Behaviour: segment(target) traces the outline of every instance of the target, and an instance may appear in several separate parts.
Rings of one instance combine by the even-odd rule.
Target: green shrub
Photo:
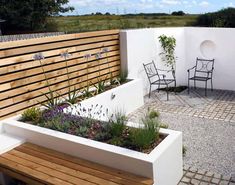
[[[160,126],[160,128],[164,128],[165,129],[169,128],[169,126],[167,124],[163,123],[161,123]]]
[[[157,118],[150,118],[148,114],[142,119],[143,127],[144,128],[132,129],[130,132],[130,138],[131,144],[141,150],[149,148],[159,137],[159,122]]]
[[[97,84],[93,84],[96,89],[96,93],[99,94],[105,91],[106,84],[106,80],[102,80],[101,78],[98,78],[98,80]]]
[[[122,146],[123,144],[123,139],[119,137],[116,137],[112,138],[109,142],[110,144],[118,146]]]
[[[196,26],[213,27],[235,27],[235,8],[227,8],[216,12],[203,14],[204,15],[199,16],[197,20]]]
[[[158,118],[160,115],[161,114],[157,111],[153,110],[149,110],[148,113],[149,118],[151,119]]]
[[[120,113],[122,112],[118,112],[116,113],[115,113],[114,117],[111,118],[109,122],[110,122],[109,127],[108,129],[110,134],[111,134],[111,137],[119,137],[121,136],[123,132],[126,127],[126,123],[127,119],[125,115],[126,114]]]
[[[31,108],[30,108],[26,110],[22,113],[22,121],[30,121],[35,122],[39,121],[39,120],[41,116],[41,110],[39,108],[33,107]]]

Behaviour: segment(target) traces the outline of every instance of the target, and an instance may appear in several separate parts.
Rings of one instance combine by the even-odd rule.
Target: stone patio
[[[235,92],[231,91],[215,90],[212,93],[209,89],[207,98],[204,94],[204,89],[199,88],[195,90],[193,88],[188,96],[187,90],[176,94],[170,92],[170,100],[166,102],[166,92],[162,91],[152,93],[151,98],[145,97],[145,105],[133,113],[129,115],[129,121],[138,121],[141,115],[145,113],[148,108],[156,110],[160,112],[162,122],[168,124],[170,129],[179,130],[183,132],[183,142],[187,149],[186,155],[184,158],[184,163],[185,167],[184,171],[184,175],[179,185],[190,184],[196,184],[200,185],[209,184],[216,184],[220,185],[224,184],[235,185],[235,137]]]
[[[216,185],[235,185],[235,181],[233,181],[231,177],[225,176],[218,174],[206,171],[207,170],[198,170],[194,168],[186,167],[185,166],[183,176],[180,183],[178,185]]]
[[[166,101],[166,92],[162,91],[158,92],[156,91],[151,94],[151,98],[145,97],[145,107],[150,107],[159,111],[164,112],[176,114],[182,114],[197,117],[217,120],[229,122],[235,122],[235,92],[231,91],[217,90],[212,91],[208,90],[208,95],[206,98],[204,94],[204,89],[199,88],[195,90],[190,89],[190,94],[187,93],[187,90],[184,91],[175,95],[174,93],[170,93],[169,97],[169,101]],[[141,112],[144,108],[140,108],[137,112]],[[134,112],[133,116],[137,115]]]

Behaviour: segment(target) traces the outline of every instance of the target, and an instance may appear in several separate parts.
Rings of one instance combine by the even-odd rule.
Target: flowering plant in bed
[[[57,106],[51,109],[42,110],[35,108],[31,108],[27,110],[22,114],[21,121],[50,129],[86,138],[107,143],[110,144],[123,147],[141,152],[148,153],[153,149],[164,139],[164,135],[159,135],[159,131],[161,124],[158,117],[159,115],[157,112],[149,110],[144,116],[141,120],[139,128],[130,127],[126,125],[127,121],[125,114],[118,112],[108,117],[108,121],[103,121],[99,118],[109,115],[107,108],[105,111],[102,105],[92,105],[88,108],[82,107],[79,103],[76,108],[76,114],[65,111],[63,106]]]

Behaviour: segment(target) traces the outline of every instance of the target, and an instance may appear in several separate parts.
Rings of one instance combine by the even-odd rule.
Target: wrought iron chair
[[[169,94],[168,90],[169,84],[174,82],[174,86],[176,87],[176,83],[175,74],[173,70],[165,70],[157,69],[155,64],[153,60],[152,62],[145,64],[143,64],[144,68],[148,78],[150,84],[149,95],[149,99],[151,95],[151,89],[152,85],[158,85],[158,92],[161,85],[165,85],[166,87],[167,96],[167,100],[169,100]],[[173,79],[167,79],[165,74],[159,74],[159,71],[166,72],[172,72]]]
[[[213,60],[203,59],[197,58],[196,61],[196,65],[193,67],[187,70],[188,72],[188,95],[190,91],[190,80],[193,80],[194,82],[194,87],[196,90],[196,81],[201,81],[205,82],[205,96],[207,96],[207,83],[210,79],[211,83],[211,91],[213,91],[213,79],[212,81],[214,66],[214,61],[216,60],[212,59]],[[190,71],[193,70],[194,68],[194,75],[192,76],[190,76]]]

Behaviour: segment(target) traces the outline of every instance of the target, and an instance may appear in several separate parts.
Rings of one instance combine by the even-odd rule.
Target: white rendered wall
[[[195,64],[195,57],[211,58],[215,58],[214,82],[214,89],[224,89],[231,90],[235,91],[235,28],[185,28],[186,50],[186,69]],[[203,43],[204,41],[204,45],[200,45]],[[202,84],[203,88],[205,86]]]
[[[158,68],[166,69],[159,55],[162,50],[158,41],[158,36],[164,34],[168,36],[172,36],[176,38],[176,45],[177,43],[175,54],[177,58],[176,65],[176,73],[177,85],[187,85],[187,69],[195,65],[195,61],[196,57],[209,58],[215,58],[214,88],[219,89],[235,90],[235,54],[234,50],[235,46],[235,29],[221,28],[154,28],[152,29],[124,30],[120,33],[121,55],[122,66],[128,69],[130,78],[142,78],[144,83],[144,94],[148,93],[149,84],[142,64],[150,62],[154,60]],[[197,86],[204,87],[204,83],[198,82]],[[204,42],[204,45],[200,45]]]
[[[122,65],[128,68],[129,74],[129,78],[142,78],[144,82],[144,94],[148,93],[149,83],[143,67],[143,63],[150,63],[153,59],[157,67],[157,68],[164,69],[168,69],[161,60],[161,58],[159,55],[162,51],[160,45],[158,41],[158,37],[163,34],[169,36],[173,36],[177,39],[176,54],[177,58],[178,56],[177,65],[177,71],[176,76],[177,80],[177,84],[185,84],[185,77],[180,74],[184,71],[185,65],[184,30],[184,28],[160,28],[156,29],[147,29],[127,30],[123,30],[120,35],[121,39],[120,41],[121,47],[121,57]],[[168,77],[173,78],[170,73]]]
[[[75,105],[68,107],[66,111],[71,112],[75,115],[78,111],[77,110],[81,108],[85,108],[87,109],[92,108],[93,110],[91,113],[94,119],[105,120],[109,119],[112,114],[121,113],[125,113],[123,114],[127,115],[144,105],[143,91],[142,80],[140,79],[135,79],[131,81],[109,90],[90,98],[84,100],[79,103],[79,105]],[[81,115],[85,117],[89,116],[89,111],[86,111],[83,113],[79,111]],[[103,114],[93,114],[96,112],[101,110]],[[108,110],[108,115],[106,114],[106,110]],[[102,108],[99,107],[102,106]]]

